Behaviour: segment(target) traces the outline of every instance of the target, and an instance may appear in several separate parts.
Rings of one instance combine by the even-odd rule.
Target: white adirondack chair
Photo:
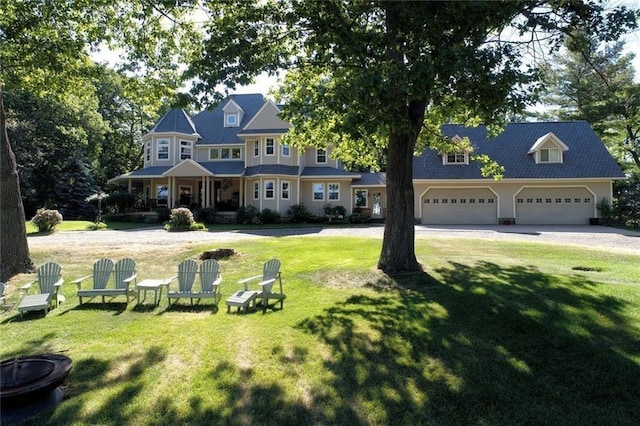
[[[280,309],[283,309],[283,302],[286,296],[283,292],[282,283],[282,279],[280,269],[281,262],[277,259],[273,258],[266,262],[263,267],[263,274],[243,279],[238,282],[243,284],[245,291],[249,291],[249,283],[260,278],[261,281],[257,283],[260,289],[256,299],[263,301],[262,302],[263,313],[266,312],[267,307],[269,307],[268,300],[273,299],[280,302]],[[279,286],[279,292],[274,291],[273,286],[277,279]]]

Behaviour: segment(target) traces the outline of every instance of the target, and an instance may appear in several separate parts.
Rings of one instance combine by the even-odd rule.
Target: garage
[[[589,218],[594,216],[594,195],[583,187],[560,187],[558,188],[525,188],[516,195],[516,224],[589,224]]]
[[[497,196],[487,188],[431,188],[424,195],[422,199],[422,224],[451,224],[497,224]]]

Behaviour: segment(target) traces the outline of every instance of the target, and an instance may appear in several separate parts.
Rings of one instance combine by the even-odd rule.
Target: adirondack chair
[[[259,286],[260,290],[257,296],[257,299],[262,301],[263,314],[267,310],[269,299],[274,299],[280,302],[280,309],[283,309],[283,302],[286,296],[283,292],[280,268],[281,264],[279,260],[274,258],[266,262],[263,267],[263,274],[261,275],[250,277],[239,281],[239,283],[243,284],[245,291],[249,291],[249,283],[257,279],[261,279],[261,281],[256,284]],[[273,286],[277,279],[279,283],[279,292],[273,292]]]
[[[50,307],[51,302],[55,302],[55,306],[58,306],[59,301],[64,301],[64,296],[59,292],[64,281],[61,275],[61,266],[57,263],[51,262],[41,265],[37,270],[37,279],[22,286],[21,288],[26,294],[19,304],[18,309],[22,315],[25,311],[40,310],[44,310],[46,315]],[[40,294],[29,295],[28,293],[35,282],[39,285]]]
[[[174,303],[181,298],[190,298],[193,304],[193,286],[198,269],[198,265],[196,261],[192,259],[188,259],[178,264],[178,274],[167,281],[172,281],[177,278],[178,284],[178,291],[167,290],[167,294],[168,302],[171,303],[171,299],[175,299]]]
[[[222,280],[220,272],[219,263],[213,259],[204,260],[200,266],[199,274],[200,272],[201,291],[193,295],[199,300],[203,298],[213,298],[215,303],[217,304],[221,296],[220,287]]]
[[[129,295],[131,291],[129,287],[132,282],[135,283],[137,278],[136,267],[137,266],[136,261],[130,258],[124,258],[117,261],[114,268],[115,282],[115,289],[118,294],[124,293],[127,299],[127,305],[129,302]]]
[[[78,295],[80,304],[82,304],[82,298],[87,297],[92,298],[98,296],[102,296],[102,302],[105,303],[105,296],[112,295],[110,289],[107,289],[107,285],[114,268],[114,262],[110,259],[104,258],[95,262],[93,266],[93,274],[82,277],[71,282],[77,285],[78,289],[77,295]],[[90,278],[93,278],[92,288],[88,289],[81,289],[82,282]]]

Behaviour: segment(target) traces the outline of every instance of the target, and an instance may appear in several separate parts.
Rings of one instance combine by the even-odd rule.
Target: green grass
[[[224,296],[236,291],[238,278],[253,275],[270,256],[281,258],[286,297],[284,310],[228,315],[223,301],[217,311],[209,302],[196,307],[167,308],[165,298],[159,307],[122,303],[122,297],[104,305],[97,301],[78,306],[74,286],[65,283],[66,302],[43,318],[38,313],[21,318],[14,310],[0,316],[2,334],[1,359],[27,354],[64,351],[75,363],[66,385],[67,399],[35,420],[37,424],[173,425],[178,424],[479,424],[502,425],[525,424],[640,424],[640,291],[639,274],[640,256],[538,244],[443,239],[417,240],[416,251],[426,273],[411,274],[392,280],[373,269],[380,249],[379,239],[283,237],[223,244],[240,254],[222,262]],[[141,278],[172,276],[178,263],[215,245],[152,246],[135,254]],[[125,241],[122,247],[106,247],[99,251],[73,247],[57,247],[54,252],[31,251],[35,264],[55,257],[62,263],[67,281],[89,273],[93,260],[104,255],[116,259],[128,253]],[[21,275],[11,282],[13,288],[30,277]]]
[[[61,231],[84,231],[89,230],[89,227],[95,222],[76,220],[63,220],[60,224],[56,226],[54,232]],[[158,224],[150,224],[130,222],[106,222],[107,226],[105,229],[118,230],[122,230],[133,229],[156,226],[161,226]],[[28,235],[38,234],[39,232],[36,226],[32,222],[28,221],[26,223],[26,230]]]

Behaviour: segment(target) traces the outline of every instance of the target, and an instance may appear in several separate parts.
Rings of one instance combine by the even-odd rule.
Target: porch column
[[[239,197],[240,207],[244,207],[246,204],[244,197],[244,192],[245,194],[244,187],[245,185],[244,178],[240,177],[239,188]]]

